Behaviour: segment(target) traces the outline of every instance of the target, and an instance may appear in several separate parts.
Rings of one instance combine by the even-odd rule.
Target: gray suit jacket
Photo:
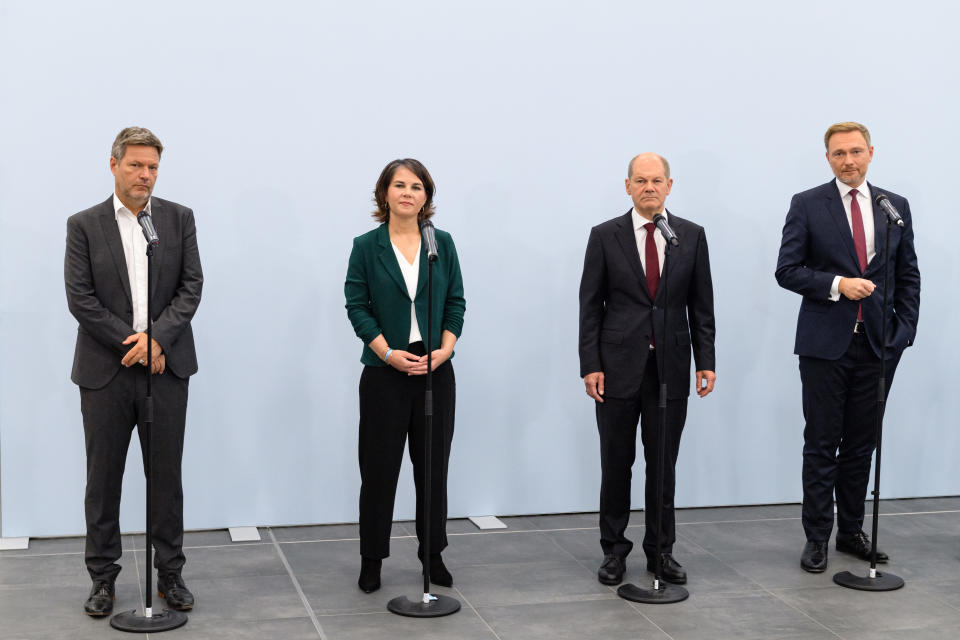
[[[134,332],[131,289],[125,257],[111,197],[104,202],[73,215],[68,219],[64,270],[68,308],[79,323],[71,380],[83,388],[98,389],[107,385],[121,368],[121,359],[131,346],[121,343]],[[152,295],[153,337],[161,346],[165,355],[167,369],[177,377],[186,378],[195,373],[198,368],[192,330],[190,322],[200,302],[203,278],[196,238],[196,229],[192,210],[178,204],[154,197],[151,204],[152,216],[161,243],[154,251],[151,279]]]

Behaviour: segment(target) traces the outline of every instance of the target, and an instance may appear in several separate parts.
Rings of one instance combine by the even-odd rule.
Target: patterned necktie
[[[854,243],[860,267],[861,275],[865,272],[867,265],[867,256],[865,234],[861,210],[857,199],[858,193],[857,188],[850,191],[851,199],[851,224]],[[858,311],[857,322],[863,322],[862,309],[862,305],[858,305]]]

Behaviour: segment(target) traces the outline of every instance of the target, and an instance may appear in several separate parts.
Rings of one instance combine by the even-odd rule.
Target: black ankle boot
[[[431,554],[429,567],[431,582],[434,584],[445,587],[452,587],[453,583],[453,577],[445,566],[440,553],[436,554]]]
[[[380,575],[382,563],[382,559],[374,559],[362,557],[361,571],[358,581],[359,588],[366,593],[371,593],[377,590],[381,587]]]

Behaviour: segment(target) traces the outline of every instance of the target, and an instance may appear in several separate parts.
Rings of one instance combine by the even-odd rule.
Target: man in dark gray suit
[[[115,178],[114,194],[104,202],[69,217],[67,224],[65,282],[69,309],[79,324],[71,379],[80,389],[87,458],[85,506],[87,529],[85,560],[93,585],[84,607],[90,616],[107,616],[113,609],[115,579],[120,572],[121,540],[119,522],[122,476],[133,427],[143,421],[147,355],[147,297],[146,242],[135,216],[143,210],[151,216],[161,243],[154,250],[151,278],[153,327],[152,356],[153,435],[152,440],[152,529],[158,590],[172,609],[187,610],[193,608],[194,598],[183,582],[183,503],[181,467],[189,377],[198,370],[191,321],[200,301],[203,280],[192,210],[178,204],[151,196],[164,146],[147,128],[129,127],[120,132],[113,144],[109,166]],[[143,450],[145,433],[142,427],[139,431]]]
[[[691,353],[695,364],[695,390],[699,397],[707,396],[715,387],[715,325],[712,282],[705,229],[668,211],[664,205],[673,183],[668,162],[659,154],[643,153],[630,160],[625,187],[634,205],[628,212],[592,228],[588,242],[580,288],[579,367],[587,395],[594,399],[601,450],[600,532],[604,559],[598,571],[598,581],[609,586],[621,583],[633,544],[625,535],[630,515],[632,466],[635,458],[637,425],[639,421],[646,469],[646,527],[643,544],[648,570],[654,571],[659,547],[663,580],[678,584],[686,583],[687,573],[672,555],[675,533],[674,503],[675,469],[690,391]],[[662,500],[663,517],[658,530],[657,514],[659,383],[667,384]],[[652,221],[657,214],[663,215],[679,239],[679,246],[666,255],[666,240]]]

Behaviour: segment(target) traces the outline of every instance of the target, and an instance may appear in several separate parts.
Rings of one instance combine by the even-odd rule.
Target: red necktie
[[[659,260],[657,248],[654,237],[655,225],[653,222],[644,224],[644,229],[647,231],[645,245],[646,277],[648,286],[652,299],[656,298],[660,277]]]
[[[861,275],[865,272],[867,265],[867,256],[865,234],[861,210],[857,198],[858,193],[857,189],[853,189],[849,192],[851,196],[851,224],[854,243],[860,267]],[[858,305],[858,311],[857,322],[863,322],[862,309],[862,305]]]
[[[644,225],[646,231],[645,250],[645,270],[648,288],[652,297],[655,301],[656,297],[660,278],[659,258],[656,243],[654,238],[655,224],[651,222]],[[655,343],[653,331],[651,331],[650,343],[653,347]]]

